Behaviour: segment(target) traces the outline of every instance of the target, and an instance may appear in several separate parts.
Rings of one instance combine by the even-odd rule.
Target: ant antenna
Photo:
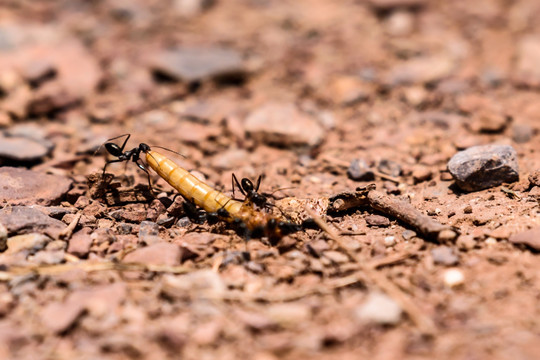
[[[180,156],[184,158],[188,158],[186,156],[180,153],[165,147],[160,146],[156,145],[149,145],[150,148],[159,148],[170,152]]]

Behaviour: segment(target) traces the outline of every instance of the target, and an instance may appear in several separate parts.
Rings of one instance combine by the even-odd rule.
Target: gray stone
[[[431,250],[431,255],[433,259],[434,263],[449,266],[456,265],[459,261],[459,257],[452,248],[445,246],[440,246]]]
[[[448,163],[448,168],[453,177],[460,188],[466,191],[476,191],[493,187],[506,183],[514,182],[519,180],[519,171],[516,152],[511,146],[505,145],[486,145],[471,147],[454,155]]]
[[[373,172],[368,164],[365,160],[361,159],[354,159],[351,163],[347,171],[348,176],[353,180],[358,181],[372,181],[375,177]]]
[[[11,160],[20,161],[31,162],[39,160],[47,155],[51,151],[46,146],[34,140],[23,137],[5,137],[0,135],[0,158]]]
[[[201,81],[210,78],[237,78],[245,75],[245,71],[242,56],[236,50],[216,47],[209,48],[183,48],[174,50],[164,51],[151,57],[149,61],[152,69],[158,73],[174,79],[189,82]]]
[[[402,170],[401,166],[397,163],[391,160],[383,159],[379,162],[378,166],[378,170],[383,173],[389,175],[393,177],[397,177],[401,174]]]

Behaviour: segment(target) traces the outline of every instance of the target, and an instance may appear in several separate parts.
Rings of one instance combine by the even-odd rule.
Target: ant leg
[[[151,192],[154,192],[154,190],[151,183],[151,180],[149,172],[146,167],[142,164],[138,162],[136,162],[137,166],[147,174],[149,189],[150,187]]]
[[[260,177],[258,177],[256,185],[254,189],[255,192],[258,192],[261,182],[262,178],[262,174],[260,175],[258,176]]]
[[[123,159],[115,159],[113,160],[107,161],[103,169],[102,176],[102,178],[105,174],[106,169],[109,164],[118,162],[127,161]]]
[[[186,200],[183,204],[186,215],[193,221],[198,224],[203,224],[207,219],[207,213],[203,213],[196,207],[197,206],[187,199]]]
[[[124,149],[131,135],[131,134],[127,133],[129,134],[124,134],[107,140],[106,142],[107,142],[121,138],[125,136],[126,136],[126,138],[123,143],[121,147],[120,148],[123,153],[123,151]]]
[[[247,195],[244,191],[237,178],[233,172],[232,176],[232,180],[233,196],[234,199],[235,186],[235,182],[237,187],[245,198]]]

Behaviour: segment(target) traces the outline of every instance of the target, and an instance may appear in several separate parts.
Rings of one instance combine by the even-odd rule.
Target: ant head
[[[249,179],[247,178],[243,178],[241,181],[241,186],[244,191],[248,193],[252,192],[254,190],[254,186],[253,182]]]
[[[105,148],[109,154],[114,155],[112,156],[118,157],[123,153],[122,150],[122,148],[116,144],[114,143],[108,142],[104,144]]]
[[[139,146],[139,150],[145,153],[146,153],[151,150],[150,146],[144,143],[140,143]]]

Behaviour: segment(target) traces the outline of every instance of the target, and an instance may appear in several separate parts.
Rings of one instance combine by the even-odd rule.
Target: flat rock
[[[310,116],[301,112],[294,104],[284,103],[270,103],[260,107],[249,115],[245,122],[245,131],[256,140],[269,144],[286,147],[289,146],[315,146],[321,143],[324,138],[324,130],[317,120]]]
[[[522,38],[517,47],[517,61],[514,73],[514,79],[518,84],[536,88],[540,87],[540,68],[538,65],[540,62],[540,39],[536,36],[530,35],[532,36],[526,36]]]
[[[386,83],[387,83],[393,86],[407,84],[411,84],[430,83],[439,81],[451,75],[455,68],[455,62],[448,56],[439,55],[437,56],[430,56],[414,58],[398,64],[391,70],[386,79]]]
[[[184,48],[173,50],[163,51],[150,57],[149,62],[151,69],[158,73],[177,80],[188,82],[200,81],[211,78],[217,79],[230,78],[237,78],[245,75],[245,71],[242,57],[240,53],[232,49],[216,47],[209,47],[207,48]]]
[[[522,244],[527,246],[537,251],[540,251],[540,226],[532,229],[510,236],[509,241],[514,244]]]
[[[56,43],[40,43],[30,46],[21,46],[11,51],[0,54],[0,69],[12,69],[26,76],[30,81],[44,72],[54,72],[54,77],[38,88],[33,97],[27,105],[32,113],[38,114],[61,108],[80,100],[94,91],[101,80],[102,74],[98,62],[78,41],[70,39],[64,39]]]
[[[74,255],[78,257],[85,257],[89,253],[93,240],[91,236],[91,228],[84,228],[72,235],[71,239],[69,241],[67,252]]]
[[[48,132],[43,126],[35,123],[22,123],[13,126],[5,130],[5,134],[10,137],[14,137],[25,138],[32,140],[39,143],[44,146],[51,151],[54,149],[55,145],[53,141],[47,139]]]
[[[56,333],[62,333],[69,329],[82,314],[85,308],[83,303],[68,302],[64,303],[60,302],[54,302],[46,305],[41,311],[41,323],[50,331]]]
[[[55,175],[45,174],[26,169],[10,167],[2,167],[0,170],[0,201],[12,205],[53,205],[59,203],[65,194],[68,192],[72,185],[72,181],[66,177]]]
[[[476,191],[493,187],[506,183],[514,182],[519,180],[519,171],[516,152],[510,145],[485,145],[483,146],[474,146],[458,153],[453,156],[448,163],[448,168],[453,177],[460,188],[466,191]]]
[[[50,149],[35,140],[23,137],[7,137],[0,135],[0,158],[11,160],[27,162],[33,162],[39,160],[49,154]]]
[[[0,222],[7,228],[9,235],[33,233],[45,233],[54,238],[67,226],[63,222],[49,217],[38,210],[25,206],[11,206],[0,210]]]
[[[7,239],[7,247],[6,254],[11,254],[19,252],[24,251],[31,253],[35,252],[45,247],[45,246],[51,239],[44,235],[37,233],[31,233],[29,234],[19,235],[11,237]]]
[[[123,260],[125,262],[131,262],[155,265],[161,265],[174,266],[180,264],[181,250],[178,245],[166,242],[161,242],[145,247],[136,249],[136,250],[126,255]]]
[[[390,297],[380,292],[374,292],[369,294],[367,300],[360,306],[356,310],[356,316],[363,321],[373,322],[379,324],[391,325],[396,324],[401,320],[402,308]]]
[[[127,288],[125,283],[113,283],[115,284],[97,286],[72,292],[63,302],[54,302],[47,305],[41,310],[41,323],[50,331],[56,333],[63,333],[70,329],[83,314],[86,310],[91,315],[98,316],[102,316],[116,309],[120,303],[124,301],[127,293]]]

